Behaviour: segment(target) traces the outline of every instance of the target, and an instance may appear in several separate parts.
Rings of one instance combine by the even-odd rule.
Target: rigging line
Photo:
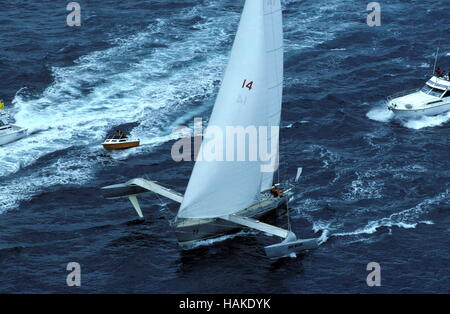
[[[281,133],[282,132],[281,123],[281,118],[280,116],[279,125],[278,143],[278,147],[277,151],[278,155],[278,160],[277,179],[279,185],[281,182],[281,171],[282,165],[281,167],[282,162],[280,161],[284,160],[283,151],[282,147],[284,147],[281,142],[283,141]]]
[[[279,134],[278,145],[278,163],[277,180],[278,182],[276,183],[280,184],[281,183],[280,180],[281,164],[281,154],[282,156],[280,141],[281,143],[281,138]],[[281,124],[281,120],[280,118],[280,122]]]
[[[159,193],[153,192],[157,197],[158,198],[160,202],[160,206],[163,208],[167,207],[166,206],[166,204],[165,206],[162,200],[158,194]]]
[[[288,197],[286,202],[287,212],[288,228],[289,231],[292,231],[291,224],[290,216],[289,203],[289,197]]]

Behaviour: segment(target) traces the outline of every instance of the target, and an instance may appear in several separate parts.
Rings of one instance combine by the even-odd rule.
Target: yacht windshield
[[[439,89],[433,88],[427,85],[426,85],[420,90],[423,92],[427,94],[432,96],[439,97],[442,95],[443,91]]]

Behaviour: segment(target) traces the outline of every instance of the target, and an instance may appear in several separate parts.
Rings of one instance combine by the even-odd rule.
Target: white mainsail
[[[226,135],[226,127],[279,126],[283,83],[283,50],[281,0],[246,0],[246,1],[226,72],[199,152],[201,157],[211,141],[218,141],[212,127],[222,131]],[[197,160],[185,193],[178,215],[182,218],[214,218],[234,213],[250,206],[255,203],[261,191],[271,187],[273,182],[273,172],[261,172],[261,165],[266,162],[260,160],[252,161],[216,161]],[[273,138],[268,137],[268,145],[270,149],[273,140],[278,148],[278,137]],[[236,152],[238,143],[236,140],[232,148]],[[224,149],[230,149],[223,138]]]

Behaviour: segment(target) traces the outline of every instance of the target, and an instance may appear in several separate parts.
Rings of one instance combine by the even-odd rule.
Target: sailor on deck
[[[281,191],[278,187],[274,186],[273,187],[270,192],[271,192],[271,194],[275,197],[280,197],[282,196],[282,192]]]

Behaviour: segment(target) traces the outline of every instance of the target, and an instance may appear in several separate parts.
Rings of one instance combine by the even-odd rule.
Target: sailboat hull
[[[187,250],[193,248],[198,242],[219,237],[225,235],[235,233],[242,229],[242,226],[219,218],[213,219],[190,219],[176,217],[172,225],[181,248]],[[287,207],[287,201],[290,196],[291,195],[287,194],[282,197],[268,197],[253,205],[235,214],[239,216],[248,217],[256,219],[260,219],[279,209]]]

